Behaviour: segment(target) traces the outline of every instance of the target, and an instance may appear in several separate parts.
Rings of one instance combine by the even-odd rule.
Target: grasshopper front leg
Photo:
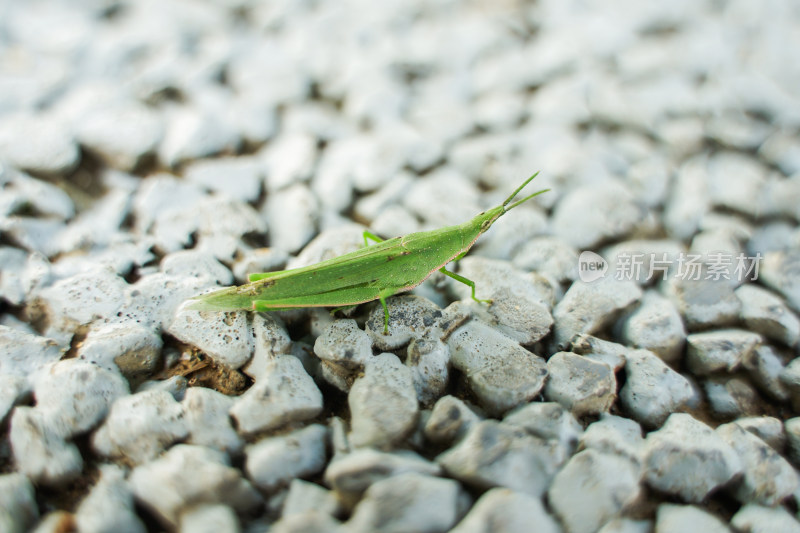
[[[438,270],[442,273],[470,287],[471,289],[471,296],[474,301],[481,303],[492,304],[492,299],[481,300],[476,297],[476,286],[475,282],[457,274],[449,271],[444,266]]]

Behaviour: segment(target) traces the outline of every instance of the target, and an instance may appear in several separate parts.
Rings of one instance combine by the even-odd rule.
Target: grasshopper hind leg
[[[482,303],[491,304],[493,300],[489,299],[481,300],[476,297],[476,286],[475,282],[465,277],[459,275],[455,273],[449,271],[443,266],[439,271],[444,274],[470,287],[471,289],[471,298],[477,302]]]

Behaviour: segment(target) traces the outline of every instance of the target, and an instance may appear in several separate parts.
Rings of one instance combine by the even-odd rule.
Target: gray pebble
[[[316,232],[318,205],[318,201],[312,192],[305,186],[301,184],[296,184],[268,196],[263,212],[268,217],[270,232],[270,245],[280,250],[284,250],[290,253],[296,253],[309,242]]]
[[[91,327],[86,337],[77,350],[77,354],[79,359],[94,363],[106,369],[119,371],[129,380],[136,382],[156,371],[157,367],[161,360],[161,351],[163,344],[161,337],[152,330],[133,321],[127,321],[119,323],[101,324]]]
[[[472,507],[469,512],[449,533],[484,533],[490,531],[501,531],[507,533],[529,533],[532,524],[536,525],[537,533],[561,533],[561,528],[558,522],[548,514],[540,499],[523,493],[516,492],[503,488],[493,488],[483,494]]]
[[[433,228],[462,223],[472,218],[481,211],[480,204],[480,198],[477,188],[462,174],[449,166],[442,166],[420,179],[416,179],[404,196],[403,205],[410,211],[421,219],[427,227]],[[442,198],[448,198],[447,202],[442,202]]]
[[[619,394],[621,404],[637,421],[648,428],[657,427],[672,413],[690,401],[693,395],[692,387],[687,379],[667,366],[663,361],[654,354],[646,350],[632,350],[628,352],[625,368],[627,380]]]
[[[796,466],[800,465],[800,417],[787,419],[784,423],[787,441],[788,457],[792,462]]]
[[[352,429],[349,439],[353,446],[385,446],[399,441],[408,436],[415,427],[418,413],[418,403],[416,391],[414,387],[412,373],[408,367],[404,366],[394,354],[384,353],[373,358],[365,367],[365,375],[355,381],[348,396],[348,402],[352,418],[351,423]]]
[[[151,390],[120,398],[113,404],[105,421],[92,436],[91,443],[94,452],[106,457],[124,459],[134,464],[139,464],[153,459],[173,443],[184,439],[189,435],[183,408],[168,392],[161,390]]]
[[[333,516],[339,515],[342,509],[340,504],[334,492],[314,483],[295,478],[290,482],[287,496],[282,509],[282,517],[313,512],[318,512]]]
[[[760,439],[735,424],[725,424],[716,428],[716,433],[736,451],[740,458],[743,468],[743,476],[731,487],[732,494],[742,503],[756,503],[768,506],[775,506],[796,491],[798,487],[798,475],[791,465],[773,449]]]
[[[776,418],[768,416],[755,416],[736,419],[733,423],[745,430],[755,435],[772,447],[777,453],[783,453],[786,443],[786,437],[783,422]]]
[[[53,116],[38,114],[17,113],[4,115],[3,125],[0,129],[0,156],[10,164],[20,169],[42,174],[64,174],[73,169],[80,162],[80,150],[67,125]]]
[[[183,277],[206,278],[210,281],[223,286],[232,285],[233,277],[229,269],[222,264],[210,253],[196,250],[182,250],[170,254],[163,259],[161,265],[161,271],[170,276]]]
[[[780,374],[780,380],[789,393],[794,406],[800,406],[800,359],[795,358],[787,364]]]
[[[751,533],[772,533],[776,532],[787,533],[800,533],[800,522],[783,508],[779,507],[772,508],[750,503],[741,507],[731,519],[731,525],[736,530]]]
[[[793,250],[788,251],[778,251],[766,253],[762,261],[759,274],[759,278],[764,284],[778,292],[785,298],[787,303],[796,313],[800,313],[800,278],[796,275],[800,267],[800,252]]]
[[[363,369],[364,365],[373,357],[372,350],[372,343],[369,335],[358,327],[355,320],[346,319],[333,321],[316,340],[314,346],[314,353],[322,360],[330,364],[340,367],[346,371],[355,371]]]
[[[240,157],[236,158],[224,158],[205,160],[200,160],[189,165],[185,171],[185,178],[203,188],[222,194],[239,201],[252,203],[259,199],[262,185],[262,176],[259,161],[252,157]]]
[[[649,520],[636,520],[625,518],[617,518],[607,522],[597,533],[652,533],[653,529],[653,523]]]
[[[35,524],[39,517],[38,507],[35,498],[34,486],[26,476],[20,473],[7,473],[0,476],[0,530],[10,533],[23,533],[29,530]]]
[[[80,503],[74,515],[75,524],[79,531],[89,533],[100,533],[110,531],[115,531],[119,533],[143,533],[147,530],[135,512],[133,494],[122,469],[114,465],[102,465],[100,469],[100,479],[91,489],[89,493]]]
[[[578,253],[575,248],[556,237],[540,236],[532,239],[521,245],[512,257],[512,263],[516,269],[537,272],[554,280],[559,283],[573,281],[578,278]]]
[[[742,365],[749,373],[755,384],[768,396],[780,402],[784,402],[789,400],[790,395],[789,391],[780,378],[784,371],[784,365],[777,351],[771,345],[760,345],[744,357]]]
[[[72,527],[74,523],[74,520],[72,514],[63,510],[53,510],[43,516],[32,533],[59,533]]]
[[[239,432],[246,435],[277,428],[290,422],[299,422],[313,418],[319,414],[323,407],[322,395],[314,382],[304,369],[299,359],[290,355],[280,355],[271,361],[252,387],[237,399],[230,411],[231,416],[236,420]]]
[[[92,363],[72,358],[55,363],[36,377],[34,384],[34,394],[39,412],[47,423],[59,428],[64,437],[72,437],[90,430],[105,418],[111,404],[129,393],[129,385],[119,373],[105,369]]]
[[[741,318],[749,329],[762,334],[767,337],[778,341],[790,347],[796,345],[800,336],[800,319],[786,307],[782,299],[767,290],[752,284],[744,284],[734,292],[742,303]]]
[[[248,311],[230,311],[226,312],[204,311],[196,311],[181,309],[177,313],[167,332],[184,342],[193,345],[210,356],[217,362],[233,369],[238,369],[248,362],[254,352],[254,341],[250,326],[248,322],[249,315]]]
[[[660,504],[657,511],[655,529],[660,533],[684,533],[688,532],[719,533],[730,533],[730,529],[717,517],[693,505],[664,504]]]
[[[230,466],[225,455],[221,452],[198,446],[178,443],[160,457],[133,470],[129,478],[130,485],[138,503],[142,504],[160,520],[165,527],[176,528],[180,520],[181,513],[195,505],[220,503],[231,506],[238,512],[252,511],[258,508],[262,502],[262,498],[246,479],[243,479],[239,470]]]
[[[25,475],[38,485],[59,487],[67,484],[80,475],[83,465],[83,460],[76,445],[63,439],[70,432],[55,420],[49,419],[41,409],[19,406],[14,409],[12,413],[8,438],[13,452],[16,469]]]
[[[161,114],[157,111],[136,102],[127,102],[109,106],[100,106],[90,109],[88,113],[76,122],[75,131],[78,141],[91,152],[99,157],[110,166],[128,171],[134,169],[144,156],[154,153],[164,134],[164,127]]]
[[[687,348],[686,357],[687,365],[692,373],[699,376],[706,375],[721,371],[730,372],[737,370],[745,359],[751,355],[764,339],[758,334],[750,331],[737,329],[724,329],[706,332],[690,334],[687,338]]]
[[[405,473],[413,472],[429,476],[437,476],[442,472],[438,464],[433,463],[413,452],[408,450],[398,450],[391,452],[383,452],[370,448],[358,448],[349,453],[335,457],[326,468],[324,476],[325,482],[333,488],[339,496],[346,497],[350,495],[360,496],[366,489],[377,481]]]
[[[272,533],[349,533],[350,530],[343,527],[341,523],[327,514],[315,511],[312,511],[304,514],[296,514],[283,517],[279,520],[271,525],[269,531]]]
[[[479,255],[472,256],[472,258],[482,257],[505,261],[509,261],[519,249],[538,236],[548,232],[548,222],[546,213],[538,209],[528,207],[513,211],[513,216],[501,217],[492,226],[492,230],[484,235],[477,241],[476,251]]]
[[[232,270],[236,281],[239,283],[245,283],[249,281],[249,275],[255,273],[269,272],[281,270],[286,265],[288,258],[288,254],[284,251],[273,248],[259,248],[251,250],[243,250],[240,257],[234,262]]]
[[[189,436],[186,442],[219,450],[233,457],[238,456],[242,449],[244,443],[232,426],[229,416],[229,410],[236,400],[230,397],[211,389],[200,387],[191,387],[186,390],[182,403],[189,432]]]
[[[374,221],[386,211],[386,209],[397,205],[402,199],[403,195],[413,182],[414,178],[412,174],[405,172],[398,172],[394,177],[375,192],[362,197],[355,202],[354,212],[359,219]]]
[[[24,397],[30,393],[30,385],[27,378],[11,375],[4,375],[0,374],[0,422],[3,422],[16,403],[24,399]]]
[[[281,436],[265,438],[245,447],[245,469],[248,476],[256,486],[265,491],[272,492],[289,483],[292,479],[314,475],[324,469],[326,461],[326,445],[328,438],[328,428],[318,424],[313,424],[305,428]]]
[[[741,416],[755,415],[759,410],[759,397],[757,392],[750,382],[740,378],[723,376],[708,379],[702,384],[712,412],[718,418],[724,419],[737,418]]]
[[[28,253],[18,248],[3,245],[0,249],[0,271],[2,271],[0,278],[0,297],[13,305],[21,305],[25,300],[26,296],[26,292],[21,280],[25,269],[28,257]]]
[[[480,299],[488,299],[493,301],[489,306],[474,305],[476,315],[497,329],[521,344],[533,344],[548,334],[553,324],[553,318],[550,313],[554,290],[550,282],[536,274],[518,272],[508,262],[475,256],[465,258],[459,262],[459,274],[477,283],[476,297]],[[471,288],[453,279],[450,285],[463,300],[471,297]]]
[[[384,313],[381,306],[375,306],[371,312],[366,322],[365,329],[375,347],[381,350],[393,350],[406,345],[413,339],[429,338],[436,339],[443,337],[443,332],[440,323],[447,320],[442,309],[429,300],[420,296],[404,294],[390,298],[387,302],[387,308],[389,312],[389,323],[388,334],[384,336]]]
[[[254,349],[252,358],[243,368],[244,373],[256,380],[265,372],[274,358],[281,354],[292,353],[293,345],[285,325],[278,316],[268,313],[256,313],[252,315],[251,324],[253,335]]]
[[[503,418],[503,424],[522,429],[532,436],[548,441],[556,441],[563,449],[566,457],[574,452],[583,431],[582,426],[569,411],[560,404],[555,402],[531,402],[512,411]]]
[[[553,342],[559,349],[564,349],[575,335],[583,333],[588,334],[596,333],[612,322],[623,312],[641,298],[643,292],[635,283],[628,281],[617,281],[612,278],[606,278],[590,283],[577,281],[572,284],[563,297],[553,310],[553,316],[555,320]]]
[[[34,218],[17,216],[12,216],[0,218],[0,231],[14,244],[33,252],[37,252],[47,257],[53,257],[61,251],[60,238],[65,226],[63,222],[55,219]]]
[[[553,213],[551,224],[557,237],[578,249],[590,249],[608,240],[621,238],[632,232],[645,216],[645,210],[637,204],[635,199],[627,187],[617,180],[610,180],[605,182],[576,188],[565,195],[558,203]]]
[[[453,480],[426,476],[416,473],[405,473],[379,481],[370,486],[356,508],[347,524],[348,528],[355,532],[376,532],[414,531],[422,533],[443,533],[449,531],[459,518],[464,496],[457,482]]]
[[[135,194],[133,205],[135,220],[135,228],[138,233],[145,234],[152,230],[157,221],[170,219],[182,211],[195,208],[206,195],[196,184],[175,177],[167,174],[157,174],[144,181]]]
[[[33,211],[36,216],[52,218],[62,221],[70,220],[75,215],[76,209],[74,202],[66,192],[59,187],[44,180],[32,177],[22,172],[10,172],[9,180],[3,184],[3,188],[0,192],[0,214],[5,216],[17,214],[19,210]]]
[[[472,426],[481,420],[480,416],[473,411],[464,401],[453,396],[447,395],[438,399],[433,407],[432,411],[424,426],[424,434],[427,439],[437,444],[448,445],[458,441],[469,431]]]
[[[578,418],[588,415],[596,415],[609,410],[616,399],[616,380],[612,368],[605,364],[591,360],[570,352],[558,352],[548,359],[547,366],[548,378],[544,390],[545,397],[551,401],[556,401],[572,412]]]
[[[733,325],[738,319],[741,308],[741,303],[734,293],[730,282],[723,279],[717,280],[701,278],[697,280],[672,277],[665,282],[667,295],[677,307],[682,316],[687,329],[691,331],[713,327],[723,327]]]
[[[599,420],[590,424],[580,437],[580,449],[594,449],[598,452],[627,458],[631,463],[639,465],[643,463],[644,443],[641,427],[634,421],[626,418],[604,413]]]
[[[164,391],[168,393],[177,401],[182,401],[185,396],[186,391],[188,387],[188,379],[180,375],[174,375],[166,379],[162,379],[150,380],[142,382],[136,390],[137,393],[155,390]]]
[[[762,202],[758,201],[765,189],[767,168],[755,159],[734,151],[721,151],[710,157],[708,164],[708,184],[709,198],[714,206],[734,210],[753,217],[758,217]]]
[[[405,364],[412,370],[412,378],[419,402],[426,405],[431,404],[443,395],[449,382],[450,350],[448,345],[439,340],[415,339],[408,346]]]
[[[639,306],[631,313],[622,319],[620,325],[621,339],[628,345],[638,348],[650,350],[668,363],[675,363],[681,358],[686,337],[685,329],[679,313],[672,302],[655,291],[647,291],[643,296]]]
[[[313,174],[317,153],[316,140],[313,136],[303,133],[292,133],[280,136],[265,147],[260,153],[261,160],[266,178],[266,185],[271,194],[297,183],[306,181]]]
[[[604,363],[613,368],[615,372],[623,368],[626,362],[626,354],[630,348],[623,345],[598,338],[594,336],[585,334],[577,334],[571,341],[572,352],[583,355],[589,359]]]
[[[4,353],[0,361],[0,375],[7,376],[16,376],[28,381],[29,375],[51,363],[58,361],[63,354],[62,349],[56,341],[48,338],[23,332],[0,324],[0,345],[4,345]]]
[[[547,441],[531,436],[524,431],[493,420],[485,420],[473,426],[464,438],[453,447],[439,455],[436,460],[450,476],[468,485],[483,489],[500,486],[535,496],[540,496],[546,491],[550,481],[566,458],[564,451],[557,441]]]
[[[639,497],[641,490],[638,465],[633,464],[624,458],[605,454],[589,449],[574,455],[556,475],[548,492],[548,500],[554,512],[565,526],[565,530],[574,533],[592,533],[618,514]]]
[[[204,109],[194,106],[171,107],[165,115],[165,131],[163,139],[157,150],[159,159],[164,164],[168,166],[175,166],[181,162],[204,157],[220,153],[227,149],[234,149],[239,143],[238,135],[233,131],[231,127],[224,124],[220,116],[220,110]],[[215,106],[225,105],[220,103]]]
[[[714,430],[685,413],[677,413],[670,416],[662,428],[649,434],[645,440],[644,456],[645,476],[650,486],[663,492],[677,496],[688,502],[700,502],[713,491],[725,485],[742,472],[743,466],[739,456],[734,448]]]
[[[182,533],[212,533],[221,532],[238,533],[240,530],[239,521],[234,511],[229,505],[215,504],[203,504],[189,508],[180,515],[180,524],[178,531]]]
[[[463,373],[471,390],[478,398],[485,409],[494,414],[500,414],[537,396],[543,388],[547,373],[546,364],[542,358],[524,349],[514,341],[493,328],[476,321],[471,321],[454,332],[448,342],[451,352],[451,360],[454,367]]]

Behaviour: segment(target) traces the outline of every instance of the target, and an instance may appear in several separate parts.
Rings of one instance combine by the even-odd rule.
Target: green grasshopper
[[[492,300],[479,300],[475,295],[476,287],[474,282],[445,268],[448,263],[462,258],[472,247],[480,235],[486,232],[496,220],[507,212],[547,190],[541,190],[509,205],[514,197],[536,176],[537,172],[518,187],[502,204],[481,213],[470,220],[461,224],[384,240],[367,231],[364,232],[365,248],[309,266],[283,271],[250,274],[248,283],[241,286],[226,288],[192,298],[186,308],[201,311],[223,311],[250,309],[259,312],[311,307],[337,307],[331,312],[379,299],[384,311],[384,335],[388,333],[389,314],[386,302],[387,297],[413,289],[434,273],[438,271],[470,287],[472,300],[489,304]],[[378,243],[368,246],[368,238]]]

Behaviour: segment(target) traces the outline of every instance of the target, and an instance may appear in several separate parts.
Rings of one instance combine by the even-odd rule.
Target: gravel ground
[[[528,532],[577,533],[798,532],[800,445],[800,68],[800,9],[793,1],[747,1],[341,1],[35,0],[0,3],[0,530],[108,532]],[[529,187],[552,189],[500,220],[457,267],[492,305],[473,302],[468,288],[438,274],[410,294],[389,299],[390,333],[383,336],[383,311],[371,303],[332,317],[325,309],[270,313],[188,311],[183,301],[213,288],[243,283],[249,273],[304,266],[360,248],[364,229],[387,237],[459,223],[498,203],[536,169],[542,173]]]

